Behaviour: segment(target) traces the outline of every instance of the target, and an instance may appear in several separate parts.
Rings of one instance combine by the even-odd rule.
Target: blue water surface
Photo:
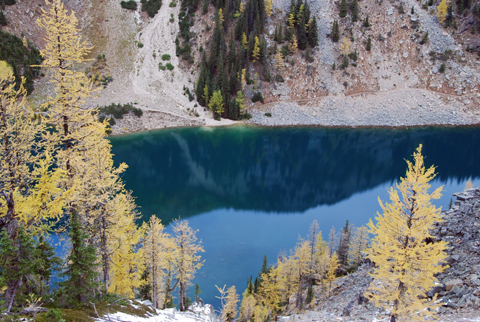
[[[443,198],[434,202],[437,206],[448,207],[453,193],[463,190],[466,181],[471,179],[475,186],[480,186],[480,128],[354,129],[296,128],[266,128],[246,126],[224,128],[182,128],[141,133],[111,138],[115,163],[126,162],[129,166],[123,178],[127,189],[132,190],[142,215],[141,221],[146,221],[155,213],[166,225],[176,218],[188,219],[191,227],[198,230],[197,237],[202,240],[205,251],[201,257],[206,261],[193,280],[203,291],[201,297],[207,302],[219,307],[218,292],[214,286],[235,285],[239,294],[245,290],[247,278],[258,274],[265,253],[273,265],[279,252],[293,248],[301,236],[306,237],[311,223],[317,219],[325,239],[333,225],[339,231],[347,220],[356,226],[365,225],[380,209],[377,198],[388,200],[387,190],[406,172],[405,159],[409,159],[419,144],[423,144],[426,166],[436,165],[438,177],[431,183],[433,188],[444,185]],[[193,297],[193,286],[189,295]]]

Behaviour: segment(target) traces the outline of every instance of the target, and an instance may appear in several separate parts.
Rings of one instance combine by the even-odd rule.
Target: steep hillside
[[[287,14],[292,8],[289,0],[274,0],[272,16],[266,18],[262,36],[266,52],[264,66],[250,59],[246,67],[246,81],[243,85],[246,109],[253,117],[249,122],[268,125],[318,124],[329,126],[353,126],[376,125],[398,126],[430,124],[480,124],[480,117],[478,35],[473,27],[478,23],[478,5],[468,2],[470,7],[461,14],[457,12],[461,2],[455,2],[450,27],[441,26],[436,15],[438,2],[428,6],[414,0],[394,1],[365,0],[358,2],[357,21],[352,23],[352,1],[345,17],[339,17],[341,3],[330,0],[312,0],[308,2],[311,17],[315,17],[318,27],[318,46],[292,54],[288,49],[288,41],[276,42],[276,27],[286,28]],[[111,103],[132,103],[146,111],[141,119],[129,115],[114,126],[114,134],[171,126],[230,124],[228,120],[214,121],[209,111],[198,103],[204,98],[188,95],[195,92],[195,85],[199,78],[204,52],[208,58],[213,37],[217,11],[211,3],[205,10],[202,0],[190,21],[188,43],[190,57],[185,60],[175,43],[180,31],[178,20],[182,2],[164,2],[153,19],[141,10],[141,2],[136,10],[123,9],[118,0],[97,0],[79,1],[69,0],[67,6],[76,11],[84,35],[93,46],[92,66],[83,66],[94,78],[98,73],[99,97],[90,101],[91,105],[107,105]],[[6,6],[4,12],[9,24],[1,29],[25,37],[31,42],[43,47],[42,33],[34,23],[41,13],[43,1],[21,1],[12,6]],[[31,101],[36,104],[52,90],[44,77],[36,82]],[[239,11],[231,7],[224,30],[226,35],[234,30]],[[346,64],[340,48],[344,38],[351,44]],[[335,20],[339,26],[339,41],[335,43],[330,35]],[[274,51],[282,48],[285,66],[279,66]],[[265,104],[251,102],[254,93],[262,93]],[[368,38],[372,47],[367,51]],[[270,75],[264,78],[265,68]],[[242,44],[236,41],[237,50]],[[364,22],[368,16],[369,26]],[[99,56],[102,62],[96,65]]]

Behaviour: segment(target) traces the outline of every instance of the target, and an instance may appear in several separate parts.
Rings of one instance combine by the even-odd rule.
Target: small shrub
[[[176,5],[177,3],[173,1],[171,3],[170,1],[169,7],[176,7]]]
[[[265,116],[270,117],[273,115],[269,112],[267,112],[266,111]]]
[[[259,101],[263,104],[264,103],[264,99],[262,93],[260,92],[255,92],[251,100],[253,104],[254,103]]]
[[[122,104],[124,105],[118,104],[112,103],[111,105],[105,106],[99,108],[99,121],[101,118],[102,122],[108,115],[108,117],[112,117],[116,119],[122,119],[124,115],[130,112],[133,112],[137,117],[141,117],[143,115],[143,111],[141,109],[133,107],[131,104]],[[116,123],[114,120],[112,125]]]
[[[248,120],[252,118],[252,115],[248,113],[246,113],[240,117],[242,118],[240,119],[244,119]]]
[[[159,69],[163,71],[166,70],[166,66],[162,65],[162,63],[159,63]]]
[[[372,43],[370,35],[367,40],[366,49],[367,51],[371,51]]]
[[[51,322],[63,322],[66,320],[62,319],[62,314],[61,310],[57,308],[52,308],[54,309],[50,309],[45,316],[44,320]]]
[[[171,63],[167,63],[166,66],[166,68],[170,71],[174,69],[174,67]]]
[[[144,44],[140,42],[139,41],[137,45],[139,48],[143,48]]]
[[[161,56],[162,60],[166,61],[164,60],[170,60],[171,56],[168,54],[164,54]]]
[[[156,15],[162,4],[162,0],[141,0],[142,6],[142,11],[146,11],[151,19],[152,18]]]
[[[445,65],[446,64],[442,63],[439,69],[440,74],[441,73],[444,73],[445,71]]]
[[[428,31],[427,31],[420,42],[421,45],[425,44],[428,40],[429,39],[429,35]]]
[[[121,1],[121,3],[120,3],[122,8],[132,10],[137,10],[137,2],[134,1],[134,0],[131,0],[127,1]]]
[[[284,82],[284,79],[282,75],[278,74],[277,74],[275,78],[276,81],[279,82]]]

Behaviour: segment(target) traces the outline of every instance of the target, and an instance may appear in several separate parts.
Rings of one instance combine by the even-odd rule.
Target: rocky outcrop
[[[443,240],[449,242],[449,247],[447,251],[449,255],[448,261],[449,267],[442,273],[437,276],[441,284],[426,294],[432,297],[436,291],[444,305],[443,310],[449,309],[466,308],[480,309],[480,234],[479,230],[480,226],[480,188],[471,188],[458,193],[454,194],[457,198],[452,208],[444,212],[444,221],[441,223],[437,223],[433,231],[438,240]]]

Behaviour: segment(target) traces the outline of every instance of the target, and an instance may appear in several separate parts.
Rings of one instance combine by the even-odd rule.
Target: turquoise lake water
[[[124,162],[130,165],[123,177],[127,189],[132,190],[142,215],[141,221],[146,221],[155,213],[165,225],[175,218],[187,219],[203,243],[205,264],[198,272],[193,283],[199,283],[204,301],[219,307],[218,292],[214,286],[235,285],[239,294],[245,290],[247,278],[258,275],[264,254],[268,254],[269,264],[275,264],[278,253],[293,248],[300,237],[307,237],[309,225],[317,219],[325,239],[333,225],[339,231],[347,220],[357,226],[363,225],[380,210],[377,198],[388,200],[387,189],[406,173],[406,162],[420,143],[424,145],[423,153],[427,167],[433,164],[437,167],[438,176],[432,183],[432,189],[445,184],[442,198],[434,204],[447,208],[453,193],[463,190],[466,181],[471,179],[475,186],[480,186],[480,128],[353,129],[297,128],[267,128],[244,126],[222,128],[184,128],[153,131],[111,138],[115,163]],[[193,298],[193,286],[190,293]]]

